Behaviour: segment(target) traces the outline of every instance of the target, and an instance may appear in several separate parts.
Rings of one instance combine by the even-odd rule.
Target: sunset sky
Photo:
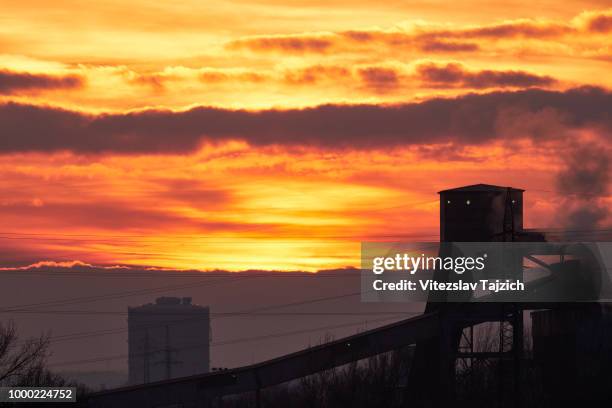
[[[224,1],[0,1],[0,267],[5,269],[44,262],[81,262],[98,265],[135,265],[165,268],[314,270],[359,265],[359,241],[371,239],[438,240],[438,190],[477,182],[526,188],[526,226],[550,228],[604,228],[611,225],[609,152],[612,145],[612,9],[609,1],[455,1],[430,0],[377,2],[360,0],[312,1],[246,0]]]

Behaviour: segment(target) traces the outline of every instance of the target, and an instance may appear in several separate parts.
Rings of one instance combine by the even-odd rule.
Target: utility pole
[[[149,331],[145,329],[145,334],[144,355],[144,383],[146,384],[148,383],[150,378],[149,367]]]
[[[165,327],[165,345],[166,343],[165,352],[165,358],[166,366],[165,370],[166,374],[166,378],[167,380],[171,378],[171,353],[169,341],[169,328],[167,324]]]
[[[165,324],[165,347],[157,352],[164,352],[164,356],[163,361],[156,364],[164,364],[164,379],[168,380],[172,378],[172,366],[177,365],[182,363],[181,361],[177,361],[173,359],[173,354],[177,351],[171,347],[170,342],[170,337],[169,326]]]
[[[149,362],[150,352],[149,337],[148,330],[145,329],[144,346],[144,353],[143,360],[144,366],[143,373],[144,377],[143,379],[143,383],[147,384],[150,380],[150,360]]]

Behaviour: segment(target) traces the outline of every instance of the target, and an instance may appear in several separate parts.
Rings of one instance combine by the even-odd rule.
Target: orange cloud
[[[0,94],[14,94],[19,92],[23,93],[34,92],[42,92],[48,90],[64,90],[80,88],[84,86],[84,81],[82,77],[75,75],[66,75],[62,76],[41,74],[35,74],[24,72],[14,72],[6,70],[0,70]]]
[[[373,89],[378,92],[387,92],[398,87],[400,83],[400,76],[396,70],[390,68],[378,67],[369,67],[365,68],[358,69],[358,74],[367,87]]]
[[[528,19],[519,19],[497,23],[448,28],[441,28],[436,26],[420,25],[404,29],[351,30],[323,33],[310,33],[286,35],[262,36],[241,39],[230,42],[227,47],[231,49],[248,49],[252,51],[272,51],[296,53],[327,53],[333,50],[345,52],[354,50],[354,44],[383,45],[394,47],[405,47],[434,53],[463,52],[475,52],[483,48],[479,43],[458,41],[468,39],[477,41],[490,40],[510,40],[518,38],[563,41],[568,36],[581,37],[588,39],[591,32],[604,33],[610,30],[612,17],[609,11],[583,13],[573,21],[568,22],[548,20]],[[488,42],[487,46],[491,48],[495,45]]]
[[[612,11],[608,11],[604,12],[586,12],[581,14],[577,19],[578,21],[582,21],[588,30],[592,32],[600,34],[604,34],[612,31]]]
[[[243,82],[259,83],[263,82],[268,79],[266,75],[261,73],[253,72],[225,72],[217,70],[206,70],[199,74],[199,80],[204,83],[218,83],[230,81]]]
[[[295,70],[290,70],[285,73],[285,79],[288,83],[300,85],[314,84],[322,80],[341,81],[348,78],[350,79],[352,74],[349,68],[338,66],[334,66],[317,65]]]
[[[51,53],[41,53],[39,48],[28,48],[27,55],[0,54],[0,66],[14,73],[57,78],[77,76],[87,83],[87,87],[70,87],[70,92],[19,90],[4,93],[2,99],[34,104],[46,104],[96,113],[151,109],[183,110],[196,105],[208,105],[226,109],[306,108],[324,104],[396,104],[442,96],[458,96],[466,89],[475,90],[509,88],[549,87],[559,90],[585,85],[612,88],[612,78],[607,74],[612,44],[607,28],[611,11],[590,11],[571,16],[572,7],[567,6],[563,14],[535,13],[529,17],[497,20],[489,14],[475,13],[470,24],[451,15],[439,19],[406,21],[372,19],[371,24],[363,24],[351,19],[326,26],[311,26],[315,31],[304,31],[304,27],[291,21],[281,29],[273,25],[262,27],[254,35],[227,29],[221,32],[165,30],[163,38],[154,37],[137,23],[129,31],[107,35],[106,26],[92,25],[92,35],[79,42],[62,45],[61,51],[41,35],[36,44]],[[434,84],[420,80],[416,67],[424,59],[439,67],[458,61],[463,65],[462,81],[439,81]],[[22,41],[26,30],[15,21],[27,26],[32,21],[16,19],[11,25],[23,37],[7,36],[16,41]],[[67,35],[57,27],[53,33]]]
[[[509,71],[504,71],[486,70],[473,72],[465,69],[464,66],[458,63],[449,63],[445,65],[440,65],[432,63],[424,63],[417,66],[417,72],[421,80],[430,85],[435,86],[453,86],[478,89],[482,88],[501,87],[516,87],[521,88],[538,86],[543,87],[554,85],[557,81],[549,76],[542,76],[526,72],[513,70]]]
[[[565,23],[553,22],[543,22],[525,19],[523,20],[513,21],[470,28],[454,30],[434,30],[423,35],[429,37],[458,38],[513,38],[517,37],[532,38],[545,38],[560,37],[575,31],[573,27]]]
[[[443,53],[466,52],[475,52],[481,49],[478,44],[467,42],[446,41],[432,40],[428,40],[430,41],[425,41],[420,44],[420,49],[425,52],[436,53]]]
[[[333,44],[332,40],[323,36],[304,36],[294,35],[292,36],[281,36],[257,37],[235,41],[227,45],[231,49],[240,49],[245,48],[254,51],[281,51],[291,53],[302,53],[309,52],[324,53],[330,50]]]

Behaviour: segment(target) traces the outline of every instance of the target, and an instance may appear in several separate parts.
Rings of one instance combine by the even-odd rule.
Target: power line
[[[289,312],[267,313],[243,312],[211,312],[209,316],[218,317],[229,317],[252,316],[340,316],[353,316],[370,315],[393,314],[402,314],[407,312],[399,311],[386,311],[382,312]],[[69,310],[52,310],[48,311],[34,310],[14,310],[9,313],[39,314],[64,315],[112,315],[127,316],[129,312],[113,311],[91,311]],[[185,314],[178,312],[174,313],[152,312],[147,312],[147,315],[153,315],[170,316],[177,315],[181,316]]]
[[[156,293],[156,292],[172,290],[202,286],[207,286],[226,282],[229,280],[219,281],[209,282],[202,284],[189,284],[170,286],[166,286],[155,288],[109,294],[60,300],[27,304],[23,304],[0,309],[0,312],[10,312],[16,309],[22,309],[30,307],[55,306],[73,304],[86,303],[109,299],[121,298]],[[257,277],[261,277],[261,275],[251,275],[247,276],[241,276],[228,281],[232,281]],[[284,276],[290,276],[290,272],[286,272]],[[202,273],[203,277],[206,273]],[[271,275],[264,275],[267,277]],[[178,274],[183,272],[177,272]]]
[[[393,317],[420,315],[422,312],[409,312],[388,312],[354,313],[296,313],[274,314],[267,314],[243,313],[230,315],[214,316],[210,318],[211,321],[218,317],[222,318],[226,317],[249,316],[289,316],[293,317],[300,316],[356,316],[360,317],[367,316],[376,316],[391,315]],[[67,334],[50,338],[50,343],[54,344],[59,342],[79,340],[87,338],[119,334],[127,332],[130,328],[124,327],[113,329],[106,329],[95,331]],[[138,329],[147,328],[163,327],[198,320],[208,320],[203,317],[197,318],[193,317],[182,320],[169,321],[164,323],[152,324],[145,327],[138,327]]]
[[[337,299],[359,295],[362,292],[354,292],[345,294],[327,297],[311,299],[278,305],[267,306],[245,311],[233,312],[217,313],[216,317],[225,317],[251,315],[267,315],[264,313],[255,313],[257,312],[279,308],[302,305],[324,301]],[[67,311],[40,311],[24,309],[13,309],[8,312],[25,313],[73,314],[125,314],[124,312],[92,311],[83,311],[79,310]],[[64,338],[69,338],[76,339],[84,337],[91,337],[97,335],[102,335],[122,332],[128,329],[123,327],[121,328],[100,330],[95,332],[89,332],[77,333],[60,336],[56,336],[55,339]],[[314,315],[311,313],[287,313],[284,315]],[[335,313],[321,313],[320,315],[326,314],[330,315]],[[282,315],[280,314],[266,314],[269,315]],[[178,319],[178,322],[183,321]]]
[[[302,301],[266,306],[238,312],[244,315],[269,310],[279,309],[283,308],[317,303],[351,297],[361,294],[361,292],[353,292],[353,293],[310,299]],[[207,319],[209,317],[198,316],[194,317],[189,317],[184,319],[180,319],[169,322],[165,322],[161,325],[170,323],[173,324],[177,324],[186,322],[193,320]],[[100,335],[104,335],[111,331],[120,333],[128,331],[129,327],[121,327],[123,328],[109,329],[98,331]],[[160,324],[152,324],[146,327],[155,327]],[[224,317],[234,317],[229,315],[228,315]],[[71,335],[63,335],[67,337]],[[85,337],[93,337],[88,335]],[[81,338],[81,336],[77,336],[77,338]],[[85,334],[84,332],[79,335]]]
[[[191,288],[195,286],[207,286],[224,282],[215,281],[200,285],[188,284],[189,285],[167,286],[158,288],[148,289],[96,296],[68,299],[37,303],[26,305],[14,306],[8,309],[0,310],[0,312],[19,312],[20,310],[32,313],[33,311],[25,309],[17,309],[20,307],[40,307],[44,306],[73,304],[84,303],[108,299],[112,299],[147,294],[156,292],[182,288],[187,287]],[[297,302],[281,305],[270,306],[256,309],[246,312],[242,312],[243,314],[252,313],[255,311],[267,310],[280,307],[286,307],[306,304],[345,297],[358,295],[361,292],[356,292],[342,295],[324,298],[314,299]],[[258,276],[243,276],[233,280],[245,279]],[[95,332],[95,333],[112,331],[118,329],[105,329],[107,330]],[[75,334],[81,336],[88,333]],[[67,337],[72,335],[63,335]],[[125,328],[120,329],[125,331]],[[75,313],[80,311],[74,311]]]
[[[222,312],[210,313],[210,320],[221,318],[247,316],[355,316],[391,314],[395,315],[420,314],[420,312],[396,311],[374,312],[294,312],[272,313],[261,313],[261,311],[304,305],[350,297],[361,294],[361,292],[354,292],[344,294],[305,300],[277,305],[271,305],[243,311],[233,312]],[[121,328],[106,329],[90,332],[75,333],[52,337],[53,342],[68,340],[74,340],[89,337],[96,337],[102,335],[123,333],[127,331],[129,327],[119,327]],[[127,312],[111,311],[82,311],[78,310],[66,311],[45,311],[29,310],[14,310],[10,312],[19,313],[54,314],[82,314],[86,315],[93,314],[102,314],[127,315]],[[204,319],[208,319],[209,317],[196,316],[157,324],[153,324],[147,327],[155,327],[159,325],[176,324],[192,320]],[[150,314],[167,315],[171,315],[174,313],[163,312],[153,313]],[[181,315],[178,312],[173,314]]]
[[[353,292],[344,294],[317,298],[304,300],[302,301],[271,305],[229,313],[225,316],[219,316],[216,318],[243,316],[264,311],[317,303],[356,296],[361,294],[361,292]],[[128,326],[118,328],[104,329],[95,331],[67,334],[59,336],[55,336],[54,339],[62,339],[62,341],[69,339],[80,339],[86,337],[92,337],[125,332],[129,330]],[[208,319],[208,316],[192,316],[187,318],[170,321],[157,324],[154,323],[145,327],[153,327],[162,326],[168,324],[177,324],[187,322],[193,320],[201,320]],[[143,328],[144,326],[139,327]]]
[[[250,337],[246,337],[217,342],[210,343],[211,347],[221,346],[246,342],[258,341],[284,337],[324,330],[329,330],[354,326],[369,323],[376,323],[396,319],[393,317],[388,318],[364,321],[335,325],[323,326],[315,328],[297,330]],[[130,355],[122,354],[120,355],[106,356],[88,359],[67,361],[51,364],[51,367],[85,364],[91,363],[125,359]],[[181,350],[205,346],[208,344],[200,344],[179,348]],[[140,354],[134,354],[137,356]]]
[[[17,309],[48,306],[55,306],[73,304],[88,303],[103,300],[115,299],[163,292],[173,290],[197,287],[212,286],[218,284],[237,281],[251,278],[250,276],[241,276],[234,279],[226,279],[210,282],[194,284],[194,283],[170,286],[166,286],[148,289],[134,290],[135,291],[116,292],[111,294],[73,298],[51,301],[10,306],[7,308],[0,309],[0,312],[10,312],[14,309]],[[256,276],[252,278],[258,278]]]

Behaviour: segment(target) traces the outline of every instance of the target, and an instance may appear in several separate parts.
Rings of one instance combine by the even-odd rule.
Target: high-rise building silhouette
[[[209,372],[210,356],[210,317],[209,308],[192,304],[189,297],[180,298],[176,297],[160,297],[154,303],[128,308],[128,324],[129,384],[138,384],[204,373]]]

